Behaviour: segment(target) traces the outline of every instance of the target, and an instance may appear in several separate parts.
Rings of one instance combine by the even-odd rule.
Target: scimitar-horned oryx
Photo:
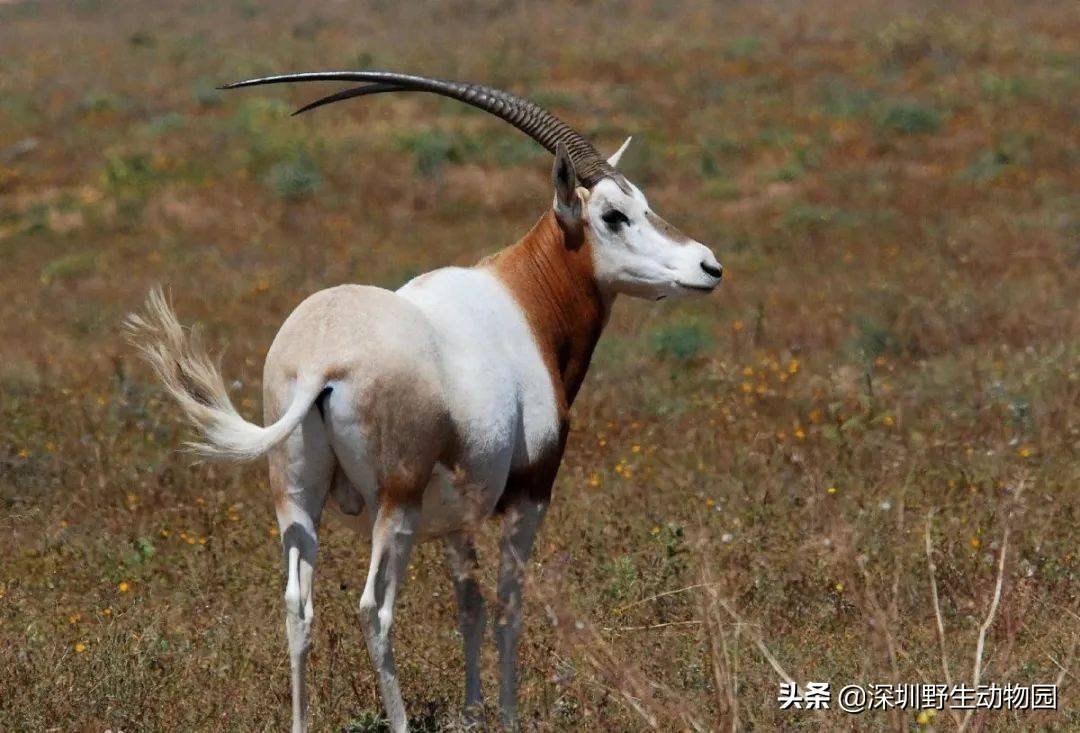
[[[269,477],[281,533],[287,576],[285,593],[295,732],[307,729],[305,670],[313,617],[312,587],[320,516],[329,497],[345,513],[362,515],[371,534],[370,566],[358,610],[391,729],[405,732],[407,723],[390,641],[394,608],[415,539],[442,538],[452,573],[464,642],[466,715],[481,716],[480,650],[485,624],[484,603],[474,574],[477,558],[469,529],[479,518],[501,514],[503,527],[498,585],[499,619],[495,633],[500,659],[500,702],[504,726],[516,728],[517,648],[522,625],[523,569],[547,507],[568,434],[568,415],[617,294],[656,300],[712,292],[721,281],[722,269],[710,249],[679,232],[653,212],[642,192],[615,169],[626,144],[606,162],[583,136],[541,107],[521,97],[489,87],[394,73],[364,71],[292,74],[242,81],[227,88],[299,81],[344,81],[362,84],[315,101],[300,111],[348,98],[387,92],[431,92],[480,108],[514,125],[555,155],[553,205],[521,240],[469,268],[447,267],[416,277],[395,292],[364,285],[342,285],[317,292],[301,303],[282,325],[267,354],[263,379],[265,428],[248,422],[234,409],[217,367],[183,330],[159,290],[151,293],[145,314],[128,318],[130,334],[203,439],[193,447],[204,456],[242,461],[269,455]]]

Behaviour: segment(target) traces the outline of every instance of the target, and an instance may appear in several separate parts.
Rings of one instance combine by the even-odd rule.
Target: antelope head
[[[312,81],[360,82],[360,85],[318,99],[297,110],[296,115],[332,102],[373,94],[393,92],[428,92],[448,97],[487,111],[523,131],[556,156],[553,174],[555,193],[553,205],[558,222],[568,233],[583,234],[591,242],[597,286],[606,293],[653,299],[709,293],[721,283],[722,268],[711,249],[681,233],[652,210],[642,191],[617,170],[617,163],[629,144],[629,139],[606,161],[588,140],[547,110],[522,97],[488,86],[435,79],[413,75],[378,71],[292,73],[227,84],[224,89],[267,84]]]

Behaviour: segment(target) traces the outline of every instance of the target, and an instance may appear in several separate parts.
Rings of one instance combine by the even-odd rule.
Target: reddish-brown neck
[[[589,238],[584,232],[569,238],[552,211],[548,211],[520,241],[496,254],[485,262],[507,286],[525,313],[552,378],[561,411],[569,410],[587,371],[593,350],[607,320],[608,306],[597,287]]]

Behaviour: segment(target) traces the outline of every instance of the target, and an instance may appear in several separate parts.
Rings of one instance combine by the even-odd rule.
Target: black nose
[[[708,274],[719,279],[722,278],[723,268],[719,265],[714,267],[703,261],[700,264],[702,270]]]

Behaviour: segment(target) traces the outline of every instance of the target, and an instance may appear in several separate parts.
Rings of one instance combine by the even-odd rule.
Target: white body
[[[476,494],[470,498],[477,504],[469,507],[453,483],[446,467],[438,465],[433,481],[425,492],[420,527],[421,535],[428,537],[463,529],[491,513],[501,494],[511,469],[525,469],[554,448],[559,430],[556,400],[551,380],[526,319],[505,285],[484,268],[444,268],[415,278],[396,292],[424,314],[438,338],[440,367],[446,382],[450,414],[455,425],[464,426],[467,445],[461,460]],[[369,506],[374,506],[374,497],[364,496]]]

